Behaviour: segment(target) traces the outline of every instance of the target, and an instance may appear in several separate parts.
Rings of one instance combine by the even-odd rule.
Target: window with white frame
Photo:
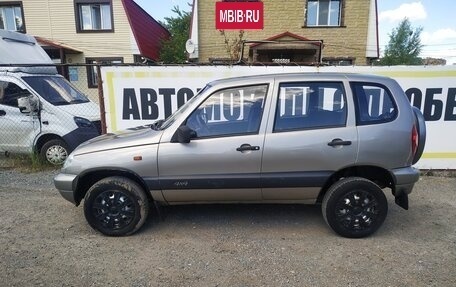
[[[76,0],[75,5],[77,24],[77,32],[109,32],[113,31],[112,7],[112,3],[109,1],[98,1],[94,0],[90,1],[84,0]]]
[[[4,4],[0,2],[0,29],[4,29],[7,30],[20,32],[25,33],[25,27],[23,15],[21,2],[6,2],[9,4]]]
[[[307,0],[307,13],[306,15],[307,19],[307,26],[341,26],[342,4],[342,0]]]

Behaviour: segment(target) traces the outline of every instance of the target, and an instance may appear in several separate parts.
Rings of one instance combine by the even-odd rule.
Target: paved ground
[[[339,237],[326,226],[319,208],[314,206],[256,205],[227,205],[171,207],[166,209],[166,218],[162,221],[150,218],[143,229],[135,235],[122,238],[109,238],[96,233],[86,224],[81,207],[76,208],[62,198],[52,186],[53,171],[29,174],[0,168],[0,200],[1,206],[0,227],[0,286],[7,286],[456,286],[456,178],[422,177],[410,198],[410,210],[406,211],[396,206],[389,194],[389,214],[382,228],[372,238],[352,240]]]

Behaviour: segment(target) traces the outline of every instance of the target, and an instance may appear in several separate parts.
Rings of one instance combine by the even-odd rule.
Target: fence
[[[9,153],[29,153],[36,150],[42,158],[54,163],[61,163],[74,148],[81,143],[102,133],[104,120],[101,116],[99,103],[103,103],[101,86],[99,84],[100,67],[95,65],[23,65],[19,66],[3,65],[0,70],[0,152]],[[57,75],[57,71],[61,76]]]
[[[456,146],[452,136],[456,127],[456,87],[454,83],[456,72],[455,66],[389,67],[308,67],[296,65],[256,66],[218,66],[210,65],[164,66],[118,65],[109,67],[87,64],[76,65],[46,65],[40,66],[24,65],[20,67],[0,65],[0,152],[25,153],[35,150],[50,161],[56,163],[61,162],[71,150],[84,141],[108,130],[114,132],[127,128],[150,123],[154,120],[164,118],[174,111],[208,82],[218,78],[273,73],[296,72],[343,72],[385,75],[396,79],[402,87],[413,105],[421,109],[427,121],[428,134],[425,152],[418,166],[424,169],[456,169]],[[134,117],[124,117],[125,99],[134,100],[135,105],[127,106],[128,110],[136,107],[141,115],[138,119]],[[148,107],[147,117],[143,117],[144,106]],[[57,71],[64,77],[54,76]],[[99,84],[103,78],[103,86]],[[141,96],[143,91],[147,97]]]

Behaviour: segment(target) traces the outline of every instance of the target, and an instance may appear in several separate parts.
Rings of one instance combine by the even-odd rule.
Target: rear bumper
[[[74,194],[74,187],[76,186],[77,180],[77,176],[75,175],[67,174],[63,174],[61,173],[54,177],[54,184],[57,189],[62,196],[63,197],[75,205],[79,205],[76,202]]]
[[[392,174],[394,179],[394,185],[392,189],[396,204],[407,210],[409,206],[408,201],[408,195],[412,192],[414,185],[419,179],[420,174],[418,169],[412,167],[403,168],[397,169],[392,170]]]
[[[394,195],[397,196],[403,194],[410,194],[412,190],[414,185],[419,179],[420,173],[418,169],[411,167],[407,167],[405,168],[393,169],[392,174],[394,178],[394,189],[393,187]]]

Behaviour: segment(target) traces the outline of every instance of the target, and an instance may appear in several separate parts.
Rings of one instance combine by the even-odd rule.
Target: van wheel
[[[149,202],[144,190],[135,182],[129,179],[122,177],[108,177],[97,182],[90,188],[85,197],[84,206],[84,211],[85,217],[90,226],[103,234],[110,236],[123,236],[130,235],[139,230],[146,220],[149,210]]]
[[[42,147],[40,151],[40,156],[43,161],[46,161],[54,165],[59,165],[64,163],[64,162],[68,156],[68,149],[67,145],[63,140],[59,139],[54,139],[45,143]]]
[[[383,192],[380,187],[371,181],[364,178],[356,177],[349,177],[341,180],[333,184],[329,189],[325,195],[322,204],[322,210],[323,216],[326,222],[335,232],[344,237],[353,238],[360,238],[368,236],[374,233],[382,224],[387,216],[388,208],[387,200]]]

